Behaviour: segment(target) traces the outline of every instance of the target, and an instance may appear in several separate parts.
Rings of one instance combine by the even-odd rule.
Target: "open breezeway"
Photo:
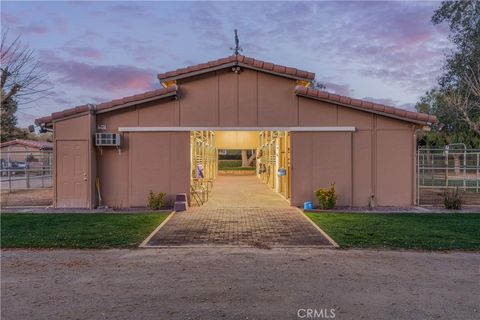
[[[287,201],[280,195],[272,190],[255,176],[220,176],[216,180],[208,201],[201,207],[194,207],[185,212],[175,213],[169,221],[147,242],[147,247],[167,246],[216,245],[251,246],[267,247],[276,246],[332,246],[331,242],[309,221],[296,208],[290,207]]]

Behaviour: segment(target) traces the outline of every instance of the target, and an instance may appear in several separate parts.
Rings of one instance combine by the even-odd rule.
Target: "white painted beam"
[[[175,132],[198,131],[279,131],[302,132],[352,132],[356,131],[356,128],[351,126],[333,126],[329,127],[119,127],[118,130],[120,132]]]

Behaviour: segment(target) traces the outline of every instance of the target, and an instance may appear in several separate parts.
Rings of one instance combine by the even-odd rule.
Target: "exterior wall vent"
[[[96,133],[96,137],[95,142],[96,146],[101,147],[109,146],[120,147],[121,142],[121,138],[119,133]]]

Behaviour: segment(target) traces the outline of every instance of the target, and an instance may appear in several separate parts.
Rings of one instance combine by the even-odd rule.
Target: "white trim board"
[[[333,126],[329,127],[119,127],[118,130],[120,132],[178,132],[201,131],[282,131],[305,132],[352,132],[356,131],[356,127],[346,126]]]

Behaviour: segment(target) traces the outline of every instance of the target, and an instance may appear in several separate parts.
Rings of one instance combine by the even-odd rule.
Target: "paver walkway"
[[[216,179],[209,201],[203,206],[190,208],[187,212],[175,213],[169,220],[148,242],[146,246],[168,246],[221,245],[266,247],[279,246],[330,246],[331,244],[297,209],[290,207],[287,201],[260,181],[254,176],[243,176],[237,177],[221,176]]]

